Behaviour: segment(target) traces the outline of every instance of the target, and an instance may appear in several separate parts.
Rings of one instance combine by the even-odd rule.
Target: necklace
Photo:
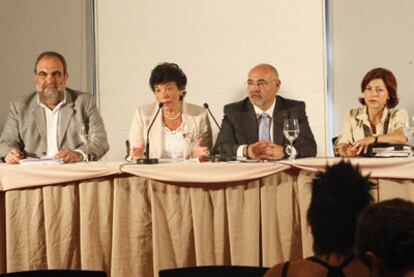
[[[163,113],[164,117],[169,120],[174,120],[178,119],[182,112],[181,108],[180,111],[177,113],[178,114],[172,117],[167,116],[166,113]]]

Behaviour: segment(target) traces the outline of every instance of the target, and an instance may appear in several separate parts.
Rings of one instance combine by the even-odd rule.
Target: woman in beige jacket
[[[362,96],[358,99],[363,106],[359,108],[351,110],[345,117],[343,122],[342,133],[337,142],[335,149],[337,154],[341,156],[356,156],[367,151],[369,145],[375,143],[380,143],[403,144],[407,141],[403,128],[408,125],[408,115],[406,110],[395,108],[399,101],[397,94],[397,84],[396,79],[392,72],[383,68],[375,68],[368,72],[363,79],[361,85]]]
[[[186,76],[178,65],[171,63],[163,63],[158,65],[152,70],[149,82],[151,88],[154,94],[156,102],[145,106],[139,107],[135,113],[129,129],[130,157],[134,160],[144,156],[146,140],[148,129],[158,110],[159,103],[164,103],[160,113],[155,120],[149,134],[149,139],[151,146],[149,156],[152,158],[183,159],[198,158],[204,156],[208,156],[212,145],[212,137],[210,124],[206,110],[202,107],[184,102],[185,91],[187,80]]]

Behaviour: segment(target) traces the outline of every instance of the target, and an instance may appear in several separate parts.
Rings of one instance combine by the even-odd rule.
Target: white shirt
[[[161,157],[166,158],[176,159],[177,158],[183,158],[184,146],[184,138],[182,130],[182,125],[184,124],[181,124],[176,130],[172,131],[165,126],[163,126],[162,131],[162,135],[163,139],[162,140],[163,144],[162,149],[162,153]]]
[[[59,137],[59,133],[58,133],[60,125],[59,117],[60,113],[61,106],[66,102],[66,93],[64,99],[52,110],[40,101],[39,96],[38,97],[38,102],[40,106],[44,109],[46,118],[47,141],[47,152],[46,156],[50,157],[54,157],[59,151],[58,145]]]

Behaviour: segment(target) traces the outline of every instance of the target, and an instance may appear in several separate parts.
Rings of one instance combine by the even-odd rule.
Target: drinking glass
[[[290,149],[289,160],[294,160],[293,151],[293,144],[294,140],[298,137],[299,133],[299,124],[297,119],[285,119],[283,123],[283,129],[284,135],[289,142],[290,144]]]
[[[80,138],[82,142],[85,146],[86,162],[89,162],[89,144],[91,136],[91,134],[89,126],[87,124],[83,124],[85,125],[82,125],[79,131]]]

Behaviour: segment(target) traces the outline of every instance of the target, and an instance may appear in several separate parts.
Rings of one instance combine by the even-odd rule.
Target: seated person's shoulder
[[[321,276],[325,277],[327,273],[327,269],[317,263],[306,260],[290,261],[289,266],[287,270],[287,276],[304,277],[316,277]],[[344,269],[345,276],[360,277],[368,277],[369,273],[368,269],[365,265],[358,261],[355,261],[350,264]],[[270,276],[278,277],[282,276],[283,267],[285,263],[281,264],[278,264],[267,271],[265,277],[272,277]]]
[[[186,111],[188,115],[195,116],[201,115],[206,113],[207,112],[205,108],[194,104],[184,102],[183,105],[185,105]]]
[[[393,108],[389,109],[389,110],[391,118],[392,118],[396,116],[404,116],[408,118],[408,114],[407,110],[400,108]]]
[[[68,88],[66,88],[67,92],[71,95],[70,96],[74,101],[79,100],[86,100],[93,97],[93,95],[89,93],[85,92],[83,92],[75,90]]]
[[[363,107],[358,108],[351,109],[345,114],[348,116],[353,118],[363,114],[365,113],[365,111]]]
[[[13,105],[18,106],[29,106],[34,100],[37,104],[37,98],[36,100],[37,94],[35,91],[34,93],[23,95],[18,96],[12,100]]]
[[[299,260],[297,261],[290,261],[287,270],[287,276],[305,277],[309,277],[326,276],[326,270],[322,267],[317,264],[311,262],[306,260]],[[283,263],[275,266],[270,269],[266,273],[265,277],[277,276],[278,277],[282,276],[283,268],[287,263]]]
[[[253,105],[249,102],[251,101],[247,98],[244,99],[240,101],[230,103],[225,105],[224,107],[224,111],[227,112],[245,112],[248,105]]]

